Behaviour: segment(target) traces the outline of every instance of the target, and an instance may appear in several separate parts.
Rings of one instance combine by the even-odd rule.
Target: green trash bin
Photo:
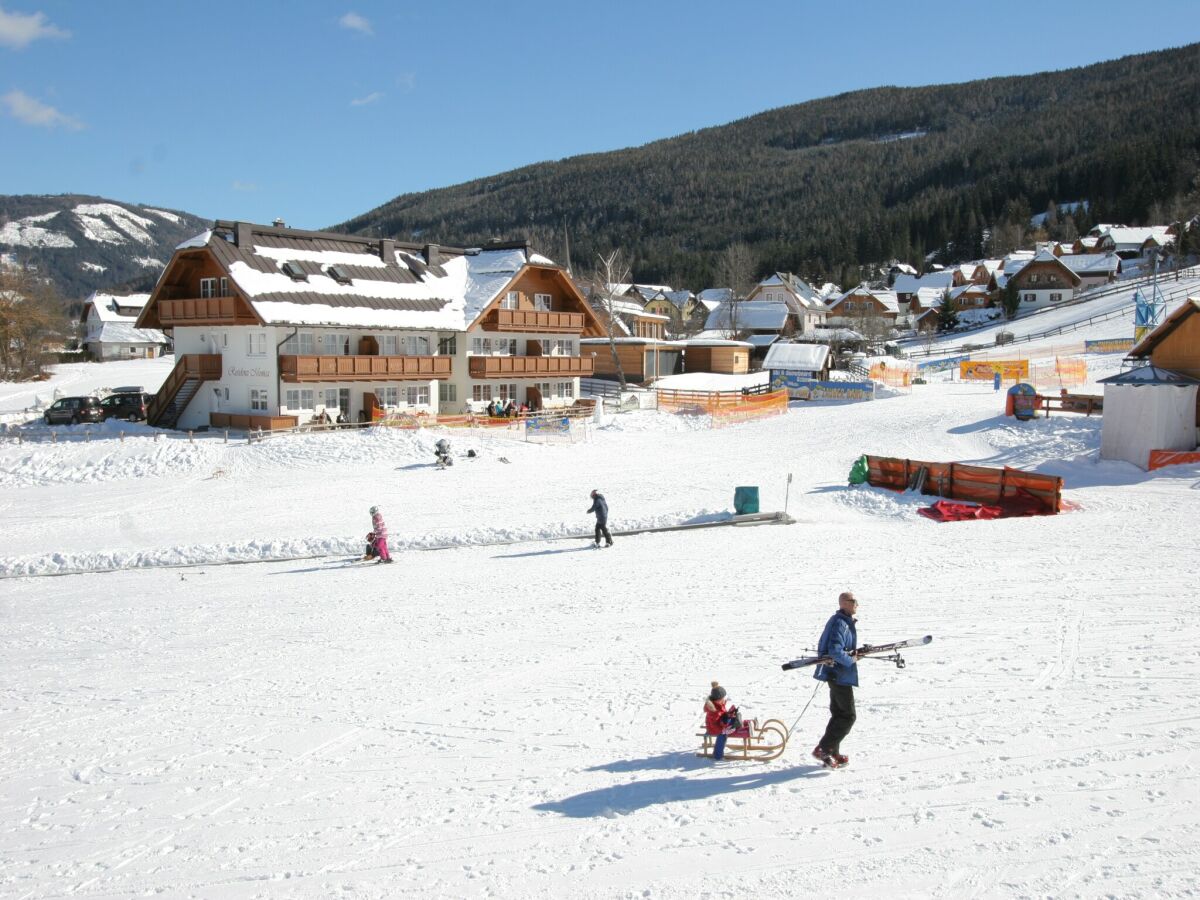
[[[755,514],[759,512],[759,488],[755,486],[740,486],[735,488],[734,506],[736,515]]]

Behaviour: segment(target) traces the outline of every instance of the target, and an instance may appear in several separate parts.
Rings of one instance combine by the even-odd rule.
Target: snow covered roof
[[[1071,254],[1060,257],[1060,261],[1078,275],[1114,274],[1118,271],[1121,261],[1119,257],[1114,254],[1100,254]]]
[[[970,283],[950,289],[950,295],[952,299],[957,299],[965,294],[987,294],[987,290],[986,286]]]
[[[829,355],[829,348],[828,344],[776,343],[768,351],[763,363],[763,369],[785,371],[807,371],[814,372],[822,370],[826,365]]]
[[[736,317],[736,325],[739,330],[782,330],[786,323],[789,313],[788,305],[781,301],[745,301],[736,304],[736,314],[732,314],[732,306],[728,303],[723,304],[710,313],[705,324],[706,329],[728,329],[732,327],[731,314]]]
[[[1165,369],[1152,365],[1144,365],[1121,373],[1098,380],[1097,384],[1130,385],[1172,385],[1177,386],[1200,385],[1200,380],[1186,374]]]
[[[677,290],[675,291],[666,291],[662,292],[662,297],[668,300],[675,306],[680,309],[690,300],[695,298],[690,290]]]
[[[898,294],[903,293],[915,293],[922,288],[935,288],[944,289],[953,285],[955,277],[955,269],[938,272],[931,272],[919,277],[905,274],[899,275],[893,285],[893,291]]]
[[[84,303],[83,318],[85,322],[89,315],[102,322],[125,323],[132,324],[151,296],[147,293],[124,295],[97,292],[93,292]]]
[[[465,330],[527,264],[554,266],[550,259],[531,252],[525,244],[502,244],[472,251],[432,246],[426,248],[385,240],[371,240],[335,234],[218,221],[214,229],[181,244],[180,249],[207,248],[221,261],[239,290],[266,324],[314,325]]]
[[[866,288],[861,285],[845,293],[830,302],[830,311],[836,311],[838,306],[848,299],[859,298],[868,298],[873,299],[884,306],[885,310],[892,313],[899,314],[899,302],[896,292],[891,290],[878,290]]]
[[[139,329],[135,327],[132,321],[127,318],[120,322],[108,321],[103,322],[99,331],[88,335],[87,341],[111,344],[167,344],[167,338],[161,330],[153,329]]]
[[[748,341],[741,341],[719,337],[706,336],[714,333],[711,332],[702,332],[693,338],[681,342],[687,347],[716,347],[720,346],[735,347],[746,347],[748,348],[754,346]]]
[[[767,347],[781,338],[780,334],[756,334],[747,336],[747,342],[756,347]]]
[[[700,291],[695,297],[698,301],[707,305],[710,309],[731,298],[733,293],[731,288],[709,288]]]
[[[1154,239],[1157,244],[1164,245],[1173,241],[1173,237],[1168,234],[1169,226],[1128,227],[1120,226],[1112,226],[1102,236],[1118,250],[1131,250],[1138,249],[1149,239]]]

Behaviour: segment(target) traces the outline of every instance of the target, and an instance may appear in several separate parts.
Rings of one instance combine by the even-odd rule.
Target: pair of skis
[[[879,645],[864,645],[851,654],[855,659],[868,658],[877,658],[894,662],[898,668],[904,668],[906,664],[899,651],[902,649],[921,646],[929,644],[933,639],[930,634],[920,638],[906,640]],[[783,664],[781,667],[784,671],[818,665],[833,665],[834,661],[829,655],[800,658]]]

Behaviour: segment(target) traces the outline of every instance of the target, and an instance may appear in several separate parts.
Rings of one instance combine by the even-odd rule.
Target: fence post
[[[224,432],[224,443],[228,444],[229,436],[229,432],[227,428]]]
[[[189,444],[195,443],[194,442],[193,435],[193,431],[189,430],[188,433]]]
[[[158,444],[160,436],[161,433],[157,431],[154,435],[154,442]]]
[[[119,439],[123,444],[125,435],[124,431],[120,431],[119,434]]]
[[[85,429],[85,442],[90,442],[91,438],[91,434],[92,434],[90,429]]]

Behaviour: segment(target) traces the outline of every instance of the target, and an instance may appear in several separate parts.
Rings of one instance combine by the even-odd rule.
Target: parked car
[[[85,422],[92,423],[102,422],[106,416],[100,400],[94,397],[65,397],[58,400],[45,410],[44,417],[46,424],[77,424]]]
[[[100,404],[104,411],[104,419],[116,418],[137,421],[145,420],[147,416],[147,411],[152,395],[144,392],[134,393],[115,393],[101,400]]]

